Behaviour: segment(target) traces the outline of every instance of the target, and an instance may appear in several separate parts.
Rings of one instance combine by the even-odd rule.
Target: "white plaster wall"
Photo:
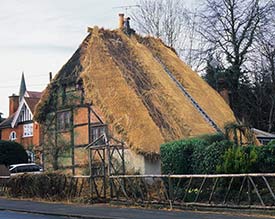
[[[125,160],[126,172],[131,174],[135,173],[146,174],[161,174],[161,164],[160,159],[155,160],[153,161],[147,158],[146,158],[142,155],[138,154],[134,152],[129,149],[126,149],[125,152]]]
[[[132,174],[136,173],[145,174],[145,160],[144,156],[138,154],[129,149],[125,149],[125,161],[126,173],[128,174]]]
[[[160,159],[155,160],[147,159],[149,158],[144,158],[145,164],[145,173],[143,174],[149,174],[147,175],[151,174],[152,176],[152,174],[156,175],[161,174],[161,163]]]

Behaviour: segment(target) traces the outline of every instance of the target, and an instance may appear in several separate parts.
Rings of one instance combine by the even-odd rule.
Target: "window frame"
[[[108,128],[107,124],[92,124],[90,128],[90,141],[91,143],[98,139],[101,135],[105,133],[107,136],[108,132]],[[94,131],[96,130],[96,132],[94,135]],[[103,128],[103,132],[102,130]]]
[[[23,127],[23,136],[22,137],[24,138],[29,137],[33,137],[33,123],[27,123],[29,124],[24,124]],[[29,129],[29,133],[28,134],[25,130],[28,128]]]
[[[16,131],[12,130],[14,131],[11,131],[9,138],[10,141],[15,141],[17,139],[17,135]]]
[[[69,131],[71,127],[71,118],[72,114],[71,110],[67,110],[65,111],[57,112],[57,116],[56,117],[57,121],[56,122],[57,126],[57,130],[60,131]]]

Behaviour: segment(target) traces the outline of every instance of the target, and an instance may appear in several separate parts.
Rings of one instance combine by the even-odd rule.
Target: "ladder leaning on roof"
[[[175,83],[177,86],[181,91],[187,98],[192,104],[196,109],[202,116],[205,120],[209,124],[218,132],[222,132],[222,131],[214,121],[208,115],[200,106],[188,92],[184,87],[174,76],[162,61],[157,57],[155,57],[158,62],[162,65],[165,71],[168,75]]]

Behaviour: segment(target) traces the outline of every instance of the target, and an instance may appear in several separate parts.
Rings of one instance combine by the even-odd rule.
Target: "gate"
[[[124,147],[124,143],[112,137],[107,135],[104,133],[98,138],[86,147],[89,151],[90,182],[91,198],[92,200],[101,201],[106,201],[107,199],[112,193],[109,177],[113,175],[124,175],[125,173]]]

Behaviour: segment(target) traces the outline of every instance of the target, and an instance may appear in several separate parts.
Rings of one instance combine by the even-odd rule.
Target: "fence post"
[[[169,198],[171,201],[174,200],[174,192],[173,185],[170,175],[168,177],[169,194]]]

